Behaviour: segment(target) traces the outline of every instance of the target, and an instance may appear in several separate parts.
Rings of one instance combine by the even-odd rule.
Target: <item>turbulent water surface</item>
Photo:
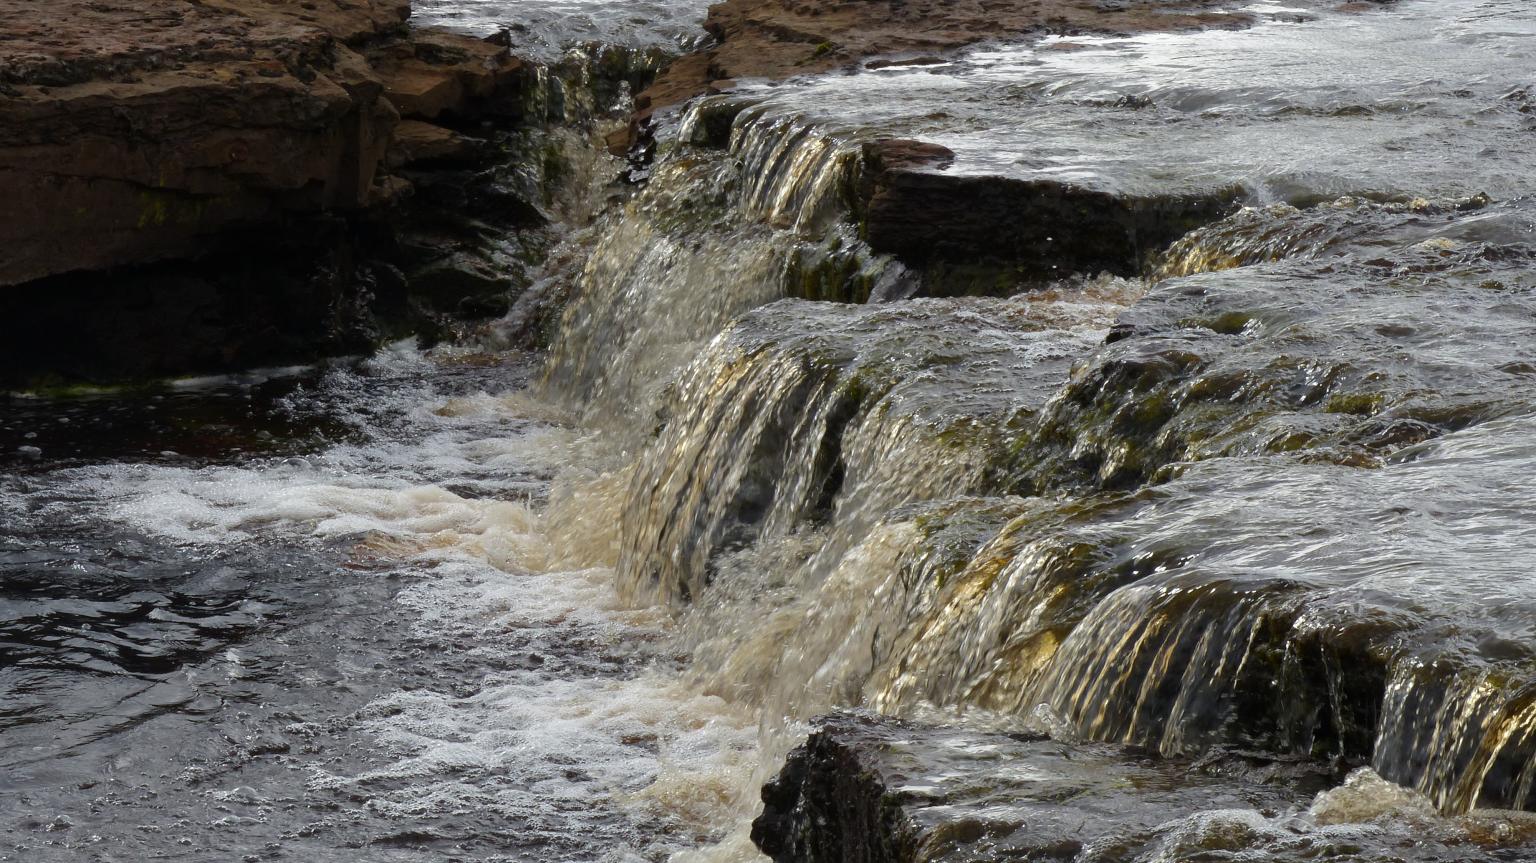
[[[704,34],[699,26],[710,3],[706,0],[414,0],[412,21],[418,24],[447,26],[488,36],[506,30],[519,52],[546,61],[554,58],[573,42],[596,42],[627,47],[673,47],[700,41]]]
[[[547,357],[494,349],[494,339],[426,350],[402,342],[363,360],[119,389],[0,395],[0,860],[612,861],[756,858],[746,834],[761,788],[818,712],[859,706],[938,728],[888,740],[929,825],[958,823],[952,859],[980,859],[1013,812],[1045,813],[1058,858],[1093,862],[1533,860],[1536,765],[1536,488],[1536,212],[1531,204],[1536,14],[1515,0],[1406,1],[1364,11],[1317,14],[1260,3],[1253,30],[992,46],[934,63],[743,87],[660,129],[657,163],[560,252],[546,279],[571,289],[559,336]],[[1137,198],[1210,198],[1221,212],[1126,277],[1084,272],[918,298],[905,263],[864,246],[846,190],[859,185],[859,142],[892,135],[942,143],[957,154],[951,173],[1061,183]],[[454,2],[418,2],[417,19],[487,31],[509,24],[540,53],[580,40],[669,45],[693,32],[703,3]],[[720,115],[733,118],[728,142],[700,131]]]

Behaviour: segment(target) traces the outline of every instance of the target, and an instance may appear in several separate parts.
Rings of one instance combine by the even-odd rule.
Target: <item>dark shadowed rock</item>
[[[866,713],[826,716],[805,744],[791,753],[779,775],[763,787],[764,813],[753,824],[752,839],[775,863],[933,863],[947,861],[1084,859],[1095,848],[1115,847],[1119,855],[1087,859],[1130,860],[1158,845],[1160,827],[1171,820],[1221,808],[1275,814],[1296,806],[1325,781],[1319,776],[1284,776],[1289,782],[1235,781],[1180,763],[1156,760],[1111,746],[1074,747],[1036,736],[918,727]]]
[[[397,127],[387,158],[391,167],[418,165],[423,163],[460,166],[474,164],[483,154],[485,142],[433,124],[416,120],[404,120]]]
[[[947,173],[943,169],[953,155],[940,146],[918,142],[882,142],[871,163],[875,170],[864,204],[864,237],[874,250],[895,255],[906,264],[929,269],[927,292],[945,293],[944,281],[975,282],[964,270],[1005,269],[1011,281],[1048,279],[1079,272],[1133,275],[1145,270],[1152,256],[1195,227],[1211,222],[1231,210],[1240,193],[1236,188],[1198,196],[1138,196],[1099,191],[1056,181]]]

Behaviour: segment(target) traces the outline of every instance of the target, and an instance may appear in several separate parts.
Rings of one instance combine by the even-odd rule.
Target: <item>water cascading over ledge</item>
[[[1227,746],[1373,768],[1449,810],[1529,803],[1524,659],[1513,621],[1482,626],[1483,605],[1400,601],[1416,582],[1376,583],[1431,557],[1452,573],[1464,544],[1441,557],[1409,533],[1374,547],[1364,518],[1391,524],[1402,507],[1453,538],[1488,531],[1519,553],[1518,518],[1457,521],[1452,498],[1420,510],[1411,498],[1454,476],[1458,450],[1510,432],[1501,424],[1536,410],[1528,395],[1533,230],[1528,206],[1475,196],[1424,202],[1398,190],[1338,199],[1359,184],[1347,164],[1286,204],[1230,211],[1246,182],[1237,169],[1201,181],[1202,195],[1077,189],[948,171],[955,154],[933,145],[835,132],[750,93],[700,101],[645,188],[615,214],[581,278],[547,377],[554,390],[593,395],[588,414],[639,419],[617,554],[620,585],[633,599],[677,602],[705,690],[791,719],[850,704],[916,717],[934,708],[982,709],[1072,740],[1121,742],[1179,757]],[[1156,279],[1149,293],[1125,310],[1053,325],[1041,275],[1106,267]],[[953,206],[978,185],[993,184],[1013,219],[989,219],[1006,263],[979,276],[953,259],[977,255],[976,213]],[[1080,212],[1073,241],[1114,238],[1113,262],[1056,239],[1063,207]],[[959,293],[1021,292],[1014,300],[910,300],[963,285]],[[1026,359],[1033,339],[1061,345],[1048,364]],[[900,301],[881,308],[807,300]],[[1438,650],[1452,634],[1470,648]]]
[[[1305,460],[1377,466],[1406,446],[1528,408],[1523,372],[1531,323],[1520,312],[1529,304],[1532,223],[1528,205],[1503,205],[1488,210],[1421,221],[1396,238],[1381,235],[1317,261],[1292,260],[1165,281],[1118,319],[1107,345],[1079,369],[1019,450],[1019,478],[1037,489],[1079,484],[1111,488],[1136,487],[1179,462],[1247,454],[1296,453]],[[1489,315],[1489,304],[1508,313]]]
[[[1111,273],[1132,278],[1151,271],[1154,252],[1191,228],[1229,213],[1236,190],[1225,187],[1207,195],[1141,199],[1078,189],[1071,184],[946,174],[953,153],[919,141],[872,138],[870,132],[846,132],[749,97],[724,96],[696,101],[663,146],[643,188],[592,230],[593,248],[570,286],[571,295],[546,372],[546,386],[555,396],[586,404],[587,419],[608,425],[656,403],[659,386],[737,315],[781,298],[861,303],[901,300],[917,296],[1003,296],[1046,289],[1062,279]],[[966,211],[966,221],[985,220],[986,231],[970,230],[933,210]],[[991,208],[971,212],[964,203],[979,194]],[[943,230],[931,235],[915,228],[913,219]]]
[[[631,594],[681,598],[700,595],[709,582],[710,560],[717,552],[827,524],[834,534],[821,556],[833,560],[890,509],[907,501],[941,499],[996,484],[1014,435],[1065,379],[1070,363],[1100,339],[1111,316],[1137,292],[1132,283],[1110,281],[1031,300],[919,300],[885,306],[782,301],[748,315],[714,340],[687,370],[662,407],[665,426],[643,456],[630,487],[619,567],[620,583]]]
[[[837,193],[850,166],[835,141],[818,136],[801,125],[766,120],[739,124],[728,152],[679,144],[659,159],[643,189],[598,227],[596,243],[572,286],[573,295],[545,374],[551,391],[584,403],[591,418],[602,423],[644,408],[656,400],[655,388],[737,315],[780,298],[800,296],[817,299],[863,300],[892,262],[869,252],[841,223],[846,207]],[[782,212],[822,214],[783,225]]]
[[[1405,112],[1378,104],[1368,89],[1211,77],[1167,83],[1166,45],[1136,45],[1123,75],[1114,51],[988,57],[953,74],[900,72],[900,96],[897,82],[808,80],[809,96],[748,86],[694,104],[677,145],[664,150],[649,185],[614,222],[622,241],[594,256],[549,377],[641,419],[619,527],[618,578],[631,599],[674,604],[694,684],[761,711],[768,758],[815,712],[858,705],[913,719],[968,713],[984,722],[1048,732],[1065,746],[1123,745],[1176,761],[1236,750],[1261,761],[1310,764],[1335,785],[1348,767],[1367,766],[1424,810],[1531,805],[1530,664],[1518,591],[1497,595],[1498,582],[1520,578],[1524,514],[1503,474],[1521,474],[1533,335],[1530,205],[1477,194],[1492,168],[1441,171],[1419,145],[1400,172],[1356,158],[1450,112],[1439,95]],[[1145,296],[1095,322],[1050,364],[1021,361],[1034,331],[996,325],[1022,307],[1047,315],[1049,278],[1107,271],[1148,276]],[[1362,130],[1340,152],[1285,164],[1287,130]],[[1516,109],[1496,101],[1466,138],[1496,156]],[[1495,467],[1471,482],[1502,488],[1495,496],[1456,486],[1469,450]],[[951,294],[1018,294],[1005,302],[912,300]],[[1026,397],[950,405],[973,393],[1023,393]],[[898,102],[863,112],[862,86]],[[1078,65],[1053,89],[1052,64]],[[806,301],[890,302],[882,309]],[[1492,99],[1475,87],[1455,99]],[[1225,141],[1241,125],[1243,148]]]
[[[1372,471],[1272,457],[1199,463],[1175,480],[1093,510],[1077,505],[1019,516],[950,581],[932,611],[914,623],[864,692],[873,705],[899,714],[925,702],[960,703],[1027,714],[1043,703],[1074,736],[1150,746],[1168,755],[1191,754],[1219,741],[1371,765],[1388,778],[1419,789],[1448,810],[1529,804],[1531,658],[1527,640],[1531,610],[1511,587],[1527,572],[1519,550],[1532,536],[1523,511],[1530,419],[1499,421],[1448,436],[1418,453],[1418,458]]]
[[[755,680],[750,698],[772,700],[790,715],[860,703],[902,716],[949,704],[1012,714],[1072,739],[1119,741],[1182,756],[1229,744],[1368,765],[1448,809],[1528,805],[1533,758],[1519,613],[1478,591],[1508,577],[1528,531],[1520,526],[1520,489],[1504,488],[1471,516],[1432,503],[1435,489],[1509,485],[1531,453],[1519,442],[1532,409],[1523,348],[1534,337],[1528,213],[1516,204],[1485,208],[1379,212],[1391,229],[1326,245],[1320,262],[1297,259],[1166,281],[1123,313],[1097,351],[1081,329],[1062,343],[1053,365],[1021,363],[1056,297],[1002,301],[921,301],[877,309],[788,302],[762,308],[718,338],[683,374],[631,484],[619,569],[632,593],[692,600],[704,618],[716,601],[753,602],[712,592],[719,566],[744,579],[739,551],[808,537],[798,574],[758,595],[776,603],[761,638],[717,626],[707,652],[720,688]],[[1418,581],[1391,579],[1432,558],[1455,601],[1417,603]],[[952,522],[965,553],[934,551]],[[1486,474],[1464,477],[1465,451],[1477,451]],[[957,393],[1010,394],[1001,400],[953,404]],[[1001,313],[1035,321],[1011,332],[996,323]],[[912,423],[941,404],[948,423]],[[1490,317],[1480,311],[1491,298],[1509,313]],[[1378,538],[1360,523],[1395,526]]]

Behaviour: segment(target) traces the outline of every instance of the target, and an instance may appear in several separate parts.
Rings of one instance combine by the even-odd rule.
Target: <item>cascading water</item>
[[[847,208],[837,195],[853,168],[849,153],[801,124],[745,113],[738,117],[724,152],[691,144],[688,130],[701,122],[696,114],[684,119],[680,144],[654,168],[646,188],[607,219],[575,283],[545,375],[551,393],[586,405],[589,422],[628,421],[657,400],[657,388],[735,316],[782,297],[852,298],[894,264],[846,240],[839,223]]]
[[[26,860],[310,857],[317,860],[753,860],[747,833],[762,788],[819,712],[866,707],[944,730],[882,742],[914,760],[904,800],[970,781],[946,848],[984,860],[978,825],[1049,797],[1051,829],[1128,812],[1137,832],[1051,847],[1058,858],[1097,861],[1525,859],[1532,830],[1513,810],[1536,806],[1531,506],[1536,234],[1517,137],[1529,123],[1512,80],[1528,71],[1531,12],[1501,0],[1455,0],[1302,22],[1266,6],[1252,31],[1070,40],[966,53],[929,68],[880,68],[702,99],[659,130],[660,153],[647,178],[566,242],[539,297],[571,296],[542,369],[518,353],[397,347],[366,363],[77,401],[15,400],[1,427],[18,461],[0,484],[4,739],[7,850]],[[1081,273],[987,284],[984,296],[908,299],[919,262],[867,246],[871,140],[942,142],[955,160],[918,175],[1055,183],[1216,216],[1143,264],[1147,280]],[[1341,83],[1291,59],[1308,44],[1330,65],[1369,49],[1371,75]],[[1311,767],[1332,790],[1230,770],[1226,758]],[[1435,76],[1388,54],[1417,39]],[[984,727],[1014,735],[972,750],[956,735]],[[78,431],[87,411],[119,424],[107,437]],[[1487,155],[1447,164],[1445,150]],[[1468,81],[1468,57],[1492,58]]]
[[[1100,338],[1117,302],[1135,296],[1132,286],[1112,283],[1025,301],[923,300],[892,306],[846,306],[785,300],[748,315],[715,340],[688,371],[664,409],[667,425],[642,459],[629,493],[619,578],[636,596],[652,589],[667,597],[699,595],[708,584],[708,560],[717,551],[830,523],[841,538],[858,536],[892,508],[912,500],[939,499],[967,492],[990,477],[1007,450],[1010,427],[1022,426],[1064,379],[1068,363]],[[822,553],[834,561],[847,542],[837,542]]]

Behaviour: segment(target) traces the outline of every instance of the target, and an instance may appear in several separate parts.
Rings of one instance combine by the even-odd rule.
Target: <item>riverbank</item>
[[[898,64],[929,63],[942,53],[983,40],[1245,26],[1253,17],[1208,3],[1173,13],[1147,1],[1106,6],[1081,0],[992,4],[875,3],[791,6],[738,0],[715,7],[705,25],[715,42],[672,58],[654,48],[601,48],[584,60],[549,52],[550,34],[528,32],[520,21],[481,36],[412,23],[406,0],[301,4],[59,2],[42,7],[11,0],[0,26],[0,190],[13,204],[0,213],[1,366],[9,384],[107,381],[299,361],[362,350],[409,331],[450,332],[458,320],[504,314],[554,240],[545,225],[588,219],[601,204],[558,207],[552,200],[606,150],[642,166],[651,157],[651,114],[693,96],[731,86],[723,78],[769,78],[821,72],[881,55]],[[974,215],[953,206],[977,188],[936,188],[903,174],[877,189],[877,248],[932,241],[907,216],[939,206],[941,241],[963,250],[993,245],[997,211],[1017,205],[1017,191],[980,188],[992,211]],[[580,140],[554,141],[539,131],[573,130]],[[896,148],[875,155],[899,168]],[[75,328],[74,347],[54,337]]]
[[[0,29],[0,191],[13,203],[0,216],[0,375],[7,384],[107,383],[173,374],[226,371],[362,352],[408,332],[439,339],[462,324],[503,314],[561,231],[552,225],[586,219],[590,164],[601,159],[605,116],[626,111],[621,93],[645,85],[666,54],[652,50],[599,49],[540,65],[512,55],[505,39],[411,25],[406,1],[309,4],[11,4]]]

